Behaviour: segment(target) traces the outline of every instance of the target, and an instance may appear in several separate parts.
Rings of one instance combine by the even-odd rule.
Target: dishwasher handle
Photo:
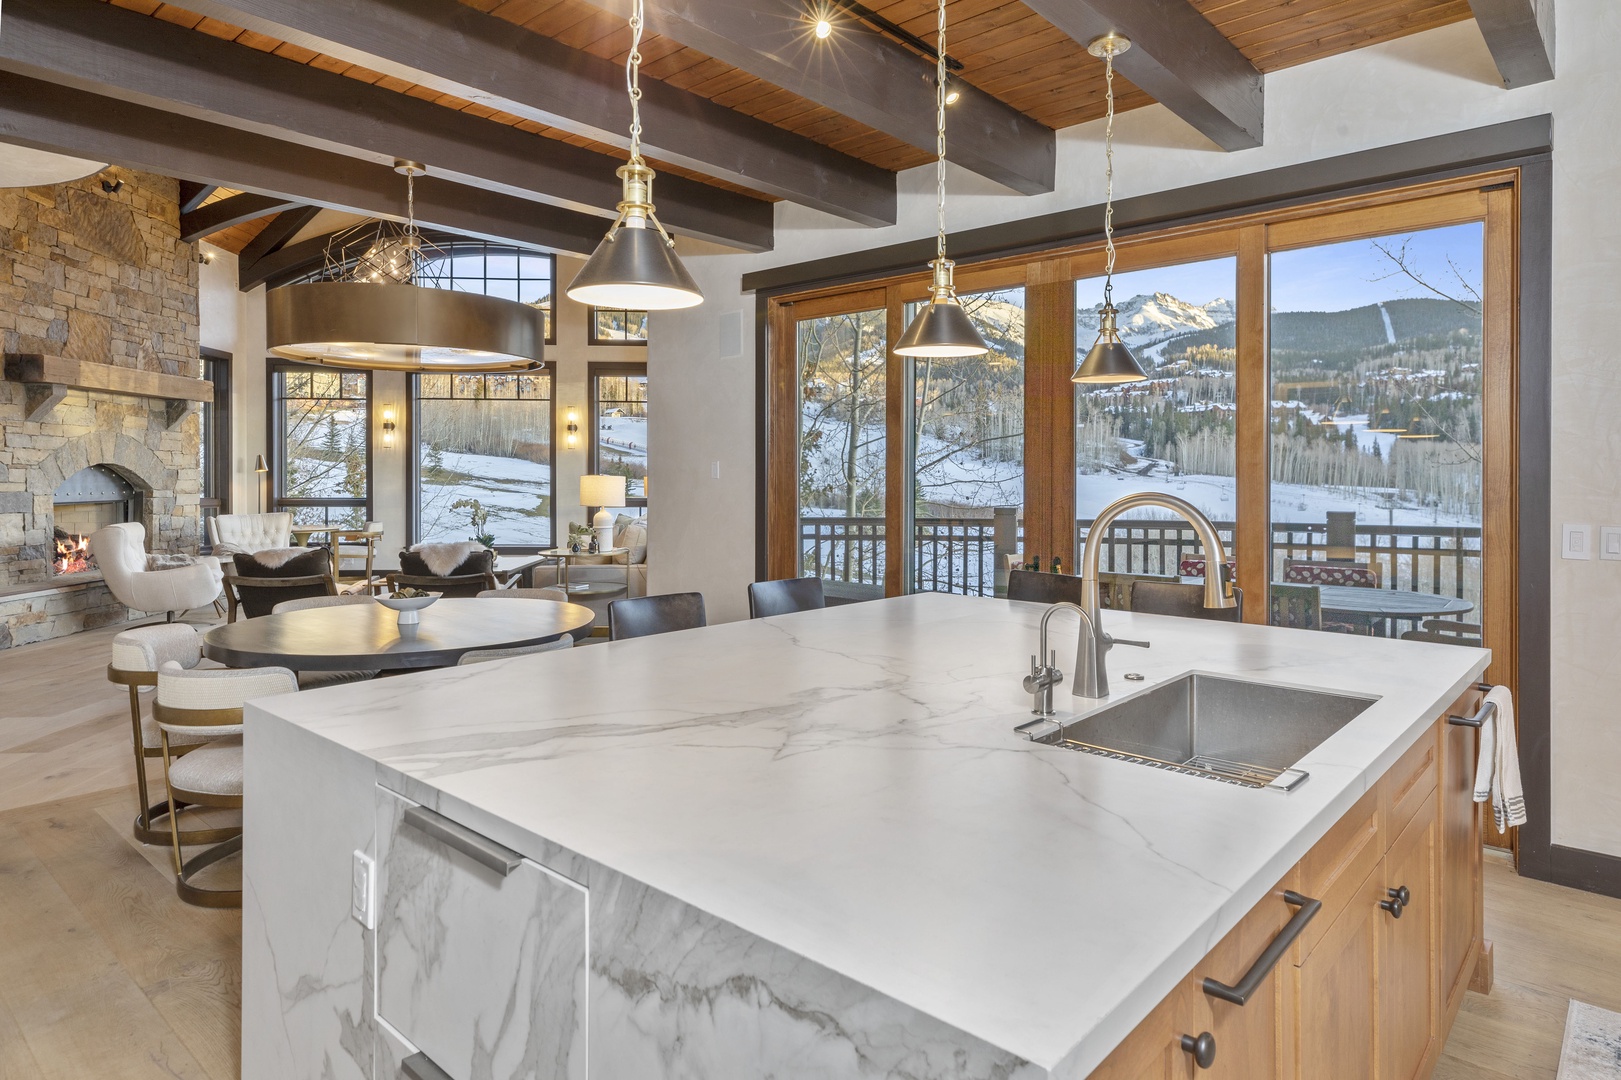
[[[404,1059],[401,1063],[401,1073],[410,1080],[452,1080],[448,1073],[437,1066],[426,1054],[419,1052]]]
[[[1240,1006],[1245,1004],[1259,987],[1284,953],[1321,909],[1321,902],[1292,891],[1284,891],[1283,896],[1284,901],[1298,910],[1234,987],[1208,977],[1203,980],[1202,987],[1205,994]]]
[[[449,846],[504,877],[509,875],[522,863],[522,855],[426,807],[415,805],[405,810],[403,817],[404,823]]]

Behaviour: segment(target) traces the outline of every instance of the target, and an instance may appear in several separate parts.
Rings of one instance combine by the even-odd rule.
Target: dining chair
[[[615,600],[608,605],[609,638],[615,641],[707,626],[702,593],[688,592]]]
[[[1286,584],[1300,584],[1376,588],[1380,587],[1380,576],[1377,567],[1361,564],[1342,564],[1311,561],[1290,561],[1285,568],[1284,580]],[[1343,618],[1325,614],[1321,621],[1321,630],[1367,636],[1372,634],[1372,621],[1367,619]]]
[[[385,575],[385,581],[390,592],[402,588],[412,588],[441,593],[445,598],[472,598],[488,591],[499,591],[505,588],[492,572],[449,576],[418,575],[396,572]],[[514,586],[517,578],[512,578]]]
[[[143,844],[169,843],[168,827],[160,827],[157,820],[185,809],[185,804],[172,805],[168,800],[150,802],[146,762],[164,756],[157,722],[142,715],[140,696],[143,689],[156,687],[159,668],[170,660],[189,670],[198,666],[202,659],[200,634],[187,623],[171,623],[138,627],[120,632],[113,638],[107,676],[110,682],[128,687],[132,727],[132,740],[139,807],[133,823],[133,836]],[[230,829],[199,828],[180,831],[186,843],[214,843],[227,839],[236,832]],[[207,741],[206,736],[178,734],[170,741],[174,753],[178,756]]]
[[[564,634],[560,638],[532,645],[490,649],[472,650],[461,655],[457,662],[457,666],[468,666],[474,664],[512,657],[536,654],[572,648],[575,642],[570,635]]]
[[[1323,619],[1321,605],[1321,588],[1316,585],[1292,584],[1273,582],[1270,587],[1270,626],[1309,630],[1323,630]]]
[[[344,530],[335,539],[334,555],[335,575],[340,582],[344,581],[343,570],[360,570],[362,576],[350,583],[370,590],[373,586],[375,559],[378,546],[384,537],[382,522],[366,521],[363,534],[350,530]]]
[[[1131,586],[1138,581],[1174,582],[1178,579],[1169,576],[1099,572],[1098,576],[1100,608],[1115,610],[1131,610]]]
[[[159,730],[166,788],[170,805],[186,804],[239,809],[243,804],[243,705],[249,699],[298,691],[296,674],[284,668],[190,670],[170,659],[159,668],[153,713]],[[193,879],[208,867],[242,850],[241,830],[186,859],[174,814],[170,814],[170,830],[177,894],[187,904],[208,907],[241,907],[242,891],[198,886]],[[204,740],[182,755],[176,752],[180,738]]]
[[[272,608],[272,614],[282,614],[296,611],[330,607],[360,605],[374,605],[375,601],[369,592],[303,597],[278,603]],[[333,671],[297,671],[299,690],[307,690],[369,680],[377,676],[378,671],[354,670]]]
[[[1082,579],[1073,575],[1048,573],[1019,569],[1009,570],[1007,599],[1048,604],[1066,602],[1082,605]]]
[[[1236,588],[1231,590],[1235,603],[1232,608],[1205,608],[1204,603],[1204,586],[1190,583],[1139,580],[1133,583],[1131,589],[1131,611],[1140,613],[1202,619],[1210,621],[1239,622],[1242,616],[1242,591]]]
[[[483,590],[477,594],[477,598],[494,599],[499,598],[544,600],[567,603],[569,599],[566,590],[559,586],[551,586],[536,588],[514,587]]]
[[[749,583],[748,588],[750,619],[761,618],[809,610],[823,609],[826,605],[821,578],[803,577],[781,580]]]
[[[1420,641],[1477,647],[1483,647],[1483,629],[1481,624],[1466,623],[1447,619],[1427,619],[1417,628],[1400,634],[1401,640]]]

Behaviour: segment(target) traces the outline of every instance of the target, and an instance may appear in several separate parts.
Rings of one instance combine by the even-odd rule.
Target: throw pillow
[[[614,547],[628,549],[627,553],[616,557],[615,561],[622,564],[639,565],[646,561],[647,546],[646,517],[632,517],[622,514],[617,516],[614,527]]]

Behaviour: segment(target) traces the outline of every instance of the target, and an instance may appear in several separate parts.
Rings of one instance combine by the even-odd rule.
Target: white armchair
[[[213,554],[217,556],[227,556],[239,553],[251,554],[261,551],[292,547],[291,537],[292,515],[289,511],[272,513],[219,515],[207,519],[208,534]]]
[[[136,522],[105,526],[90,537],[90,549],[109,589],[120,603],[141,612],[166,612],[172,620],[176,614],[214,603],[221,593],[223,575],[218,560],[211,557],[199,557],[188,565],[149,569],[150,558],[145,551],[145,527]]]

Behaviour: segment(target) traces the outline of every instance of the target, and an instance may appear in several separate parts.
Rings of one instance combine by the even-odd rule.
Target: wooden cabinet
[[[1427,1072],[1426,1063],[1439,1033],[1438,986],[1440,972],[1435,947],[1437,914],[1436,867],[1436,802],[1430,798],[1407,825],[1386,856],[1384,864],[1384,895],[1378,899],[1382,936],[1377,988],[1379,1007],[1378,1037],[1381,1080],[1411,1080]]]
[[[1432,1070],[1480,951],[1480,834],[1472,796],[1475,744],[1474,730],[1446,725],[1445,715],[1343,816],[1297,865],[1092,1074],[1095,1080],[1424,1080]],[[1282,900],[1286,889],[1321,902],[1321,908],[1242,1007],[1203,992],[1206,976],[1234,986],[1283,931],[1296,909]],[[1215,1039],[1215,1060],[1201,1069],[1181,1040],[1207,1032]],[[1448,713],[1472,714],[1476,703],[1471,693],[1454,704]]]

